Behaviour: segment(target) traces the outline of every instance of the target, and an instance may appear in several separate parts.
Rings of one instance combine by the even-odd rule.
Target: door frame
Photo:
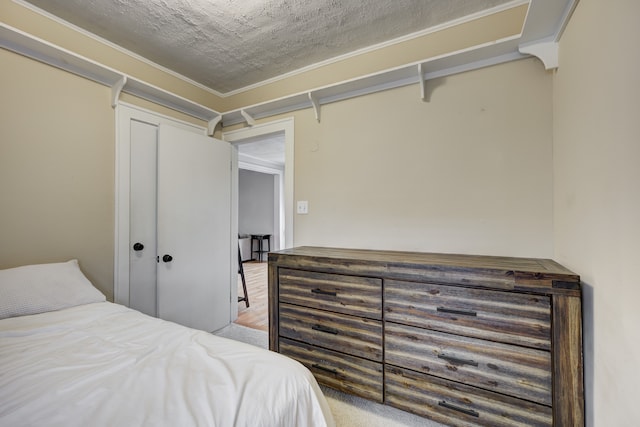
[[[284,225],[280,224],[280,233],[285,235],[280,240],[280,249],[291,248],[294,244],[294,129],[294,118],[290,117],[282,119],[226,132],[222,132],[222,140],[229,142],[232,146],[232,158],[234,174],[233,176],[237,177],[238,165],[237,146],[244,140],[278,132],[284,132],[285,140],[285,164],[283,177],[284,213]],[[232,206],[237,206],[238,192],[237,179],[232,180]],[[273,170],[265,173],[281,173],[281,171]],[[236,230],[237,228],[237,211],[235,214]]]
[[[130,120],[136,120],[157,126],[165,124],[202,135],[207,136],[206,128],[134,105],[119,101],[115,108],[116,141],[115,148],[115,191],[114,264],[114,302],[124,305],[129,307],[129,291],[130,287],[129,276],[129,243],[130,183]],[[232,238],[232,246],[237,245],[237,222],[235,231],[233,230],[234,224],[233,215],[237,215],[237,210],[234,206],[232,198],[230,231]],[[230,269],[230,277],[236,278],[237,262],[232,254]],[[231,313],[237,312],[237,304],[232,296],[229,302],[231,306]],[[231,293],[236,292],[235,281],[230,282]],[[238,186],[234,182],[232,173],[232,189]]]

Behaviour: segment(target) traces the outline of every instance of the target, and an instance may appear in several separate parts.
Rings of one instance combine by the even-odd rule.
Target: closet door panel
[[[130,124],[131,136],[130,156],[131,160],[130,195],[130,224],[129,269],[130,284],[129,293],[129,306],[148,315],[157,316],[156,295],[156,271],[157,267],[156,250],[156,202],[157,152],[157,125],[132,120]]]

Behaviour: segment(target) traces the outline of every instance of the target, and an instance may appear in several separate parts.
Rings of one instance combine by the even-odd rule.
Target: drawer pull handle
[[[466,360],[443,354],[438,354],[437,357],[458,365],[471,365],[477,367],[479,363],[473,360]]]
[[[437,311],[440,312],[446,313],[463,315],[470,316],[477,316],[477,313],[473,311],[469,311],[452,309],[447,308],[443,307],[437,307]]]
[[[337,375],[338,374],[337,370],[325,367],[321,365],[317,364],[312,364],[312,367],[316,369],[317,369]]]
[[[338,330],[320,325],[314,325],[313,324],[312,329],[318,331],[335,335],[336,335],[340,332]]]
[[[337,292],[325,291],[321,289],[317,288],[313,289],[311,289],[311,292],[316,294],[332,296],[337,296]]]
[[[443,407],[453,410],[475,417],[479,417],[479,413],[476,411],[459,407],[455,405],[450,404],[445,401],[440,401],[438,404]]]

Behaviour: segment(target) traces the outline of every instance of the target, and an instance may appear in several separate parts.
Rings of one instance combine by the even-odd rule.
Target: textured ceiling
[[[31,4],[214,90],[223,93],[240,89],[310,65],[392,39],[409,34],[504,3],[512,0],[28,0]]]

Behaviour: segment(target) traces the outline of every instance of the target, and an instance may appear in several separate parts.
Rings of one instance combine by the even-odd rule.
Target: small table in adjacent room
[[[251,258],[256,260],[262,263],[262,254],[270,252],[270,242],[271,234],[251,234]],[[253,253],[257,253],[257,258],[253,258]],[[266,250],[263,244],[266,240]],[[256,242],[256,245],[253,243]]]

